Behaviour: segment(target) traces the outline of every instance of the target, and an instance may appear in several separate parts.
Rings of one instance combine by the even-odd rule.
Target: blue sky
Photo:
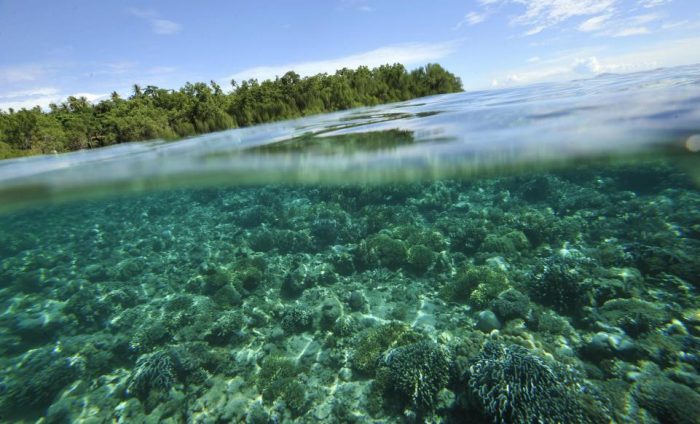
[[[134,83],[177,89],[187,81],[217,81],[228,90],[230,79],[271,78],[292,69],[304,75],[333,71],[337,68],[400,62],[410,68],[436,61],[462,78],[466,89],[481,89],[553,80],[575,79],[605,72],[625,72],[700,62],[700,0],[371,0],[131,1],[0,0],[0,109],[40,106],[63,100],[70,95],[82,95],[96,101],[114,91],[128,96]]]

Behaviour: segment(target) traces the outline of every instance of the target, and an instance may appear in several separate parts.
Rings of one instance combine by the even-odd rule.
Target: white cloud
[[[661,18],[660,14],[650,13],[649,14],[637,15],[632,16],[626,19],[628,22],[634,25],[640,25],[650,23],[655,21]]]
[[[151,27],[152,31],[156,34],[163,35],[170,35],[178,33],[182,30],[182,25],[173,21],[160,18],[159,13],[152,9],[127,8],[128,13],[136,17],[147,21]]]
[[[34,81],[46,73],[46,71],[43,67],[36,65],[16,65],[14,66],[0,67],[0,83],[13,83],[30,81]]]
[[[581,31],[586,32],[600,31],[604,28],[604,24],[611,18],[611,14],[604,14],[588,19],[579,25],[578,29]]]
[[[369,0],[341,0],[340,4],[340,10],[346,9],[350,9],[362,12],[369,13],[373,12],[375,9],[367,3],[369,3]]]
[[[593,56],[583,59],[577,59],[574,64],[572,69],[574,73],[583,74],[595,74],[601,72],[602,68],[601,64],[595,56]]]
[[[498,10],[500,5],[507,3],[513,0],[477,0],[483,11],[470,11],[452,28],[456,30],[465,25],[473,26],[483,22]]]
[[[488,14],[484,13],[478,13],[473,11],[466,14],[462,20],[455,26],[455,30],[459,28],[465,24],[472,26],[480,23],[486,20]]]
[[[161,19],[152,19],[151,22],[152,29],[154,33],[164,35],[169,35],[177,33],[182,30],[182,26],[179,24],[169,20]]]
[[[661,15],[653,13],[643,14],[624,17],[615,16],[612,14],[607,14],[596,16],[585,21],[579,25],[578,30],[585,32],[593,32],[601,35],[615,37],[625,37],[637,35],[648,34],[653,31],[647,25],[660,19]]]
[[[700,22],[688,20],[686,18],[685,20],[675,21],[667,21],[662,24],[660,29],[667,30],[672,30],[683,29],[694,30],[700,28]]]
[[[156,75],[167,74],[175,72],[177,68],[170,66],[155,66],[145,70],[146,73],[152,75]]]
[[[56,95],[59,91],[55,88],[51,87],[36,87],[38,88],[33,88],[22,90],[4,93],[0,93],[0,101],[2,100],[27,97],[46,96]]]
[[[231,79],[244,80],[255,78],[260,80],[273,79],[277,76],[281,76],[288,71],[293,70],[302,76],[308,76],[320,73],[333,73],[340,68],[355,68],[362,66],[374,67],[385,64],[401,63],[407,65],[421,64],[443,58],[454,52],[457,46],[455,41],[439,43],[415,43],[383,47],[373,50],[333,59],[265,66],[261,66],[245,69],[227,77],[226,81]]]
[[[519,4],[525,7],[525,13],[518,16],[512,21],[515,23],[534,27],[534,29],[529,30],[526,35],[534,34],[573,17],[593,15],[603,13],[610,10],[615,4],[617,0],[511,0],[514,4]]]
[[[651,8],[660,6],[665,4],[670,3],[671,0],[640,0],[639,3],[642,7],[647,8]]]
[[[591,49],[583,49],[540,60],[518,69],[508,69],[500,74],[506,77],[496,76],[491,84],[501,86],[520,84],[527,84],[545,81],[555,81],[579,78],[583,76],[607,72],[618,73],[625,73],[652,69],[660,67],[668,67],[700,63],[700,36],[672,41],[666,41],[653,44],[646,44],[624,54],[602,54],[601,48]],[[595,55],[590,54],[593,50],[598,50]]]
[[[43,109],[47,109],[50,103],[60,103],[70,96],[79,97],[85,97],[89,102],[94,103],[107,97],[109,95],[102,93],[91,93],[87,92],[68,94],[61,94],[58,89],[51,87],[38,87],[34,88],[4,93],[0,93],[0,110],[7,110],[11,108],[17,110],[24,108],[29,109],[39,106]]]
[[[151,9],[144,9],[132,7],[127,9],[128,13],[134,16],[145,19],[152,19],[156,17],[157,16],[157,12],[155,10]]]
[[[77,97],[75,98],[85,97],[88,101],[89,102],[93,103],[103,99],[105,99],[110,95],[106,93],[96,93],[82,92],[78,92],[80,93],[75,93],[69,96]]]
[[[470,12],[457,24],[456,29],[465,24],[471,25],[481,22],[506,5],[521,9],[509,22],[513,25],[518,25],[526,28],[522,35],[529,36],[534,35],[574,18],[585,19],[577,27],[580,31],[593,33],[597,35],[620,36],[634,35],[651,32],[657,29],[652,27],[641,28],[646,24],[658,20],[663,16],[656,14],[645,14],[633,16],[628,16],[641,8],[653,8],[668,4],[672,0],[479,0],[482,9]]]
[[[611,32],[610,35],[617,37],[625,37],[638,35],[649,34],[650,30],[646,27],[642,26],[643,27],[630,27],[615,31]]]
[[[539,25],[527,30],[524,34],[524,35],[528,36],[537,34],[543,31],[547,27],[544,25]]]
[[[495,79],[491,82],[492,87],[505,87],[515,85],[522,81],[522,77],[517,74],[511,74],[502,79]]]

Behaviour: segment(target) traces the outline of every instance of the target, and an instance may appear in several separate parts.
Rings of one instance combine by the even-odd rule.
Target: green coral
[[[71,382],[80,376],[84,369],[84,362],[74,357],[72,358],[61,356],[52,349],[45,348],[28,351],[23,357],[16,359],[17,368],[11,371],[5,369],[0,394],[0,411],[5,419],[9,415],[24,413],[28,409],[43,408],[51,404],[55,397]]]
[[[497,299],[496,299],[491,303],[491,307],[498,317],[504,320],[508,320],[516,318],[526,318],[530,309],[530,303],[528,297],[515,289],[512,288],[500,293]]]
[[[377,263],[390,269],[395,270],[399,268],[405,264],[407,257],[407,252],[404,243],[400,240],[395,239],[385,234],[377,234],[367,240],[366,246],[368,258],[371,263]]]
[[[433,263],[435,255],[431,249],[424,245],[415,245],[410,248],[407,253],[407,261],[409,269],[417,274],[424,274],[430,268]]]
[[[461,301],[466,301],[474,307],[480,309],[486,308],[490,302],[497,298],[499,294],[510,287],[506,275],[488,266],[471,266],[460,270],[452,286],[452,296],[454,300]]]
[[[434,409],[438,392],[445,387],[449,381],[452,368],[452,356],[449,350],[445,347],[429,341],[423,341],[389,350],[384,356],[381,366],[387,369],[387,373],[389,386],[401,396],[417,412],[428,412]]]
[[[588,288],[584,281],[587,275],[591,273],[591,261],[578,252],[573,251],[566,253],[559,253],[544,259],[538,266],[529,288],[530,294],[535,300],[546,306],[550,306],[559,313],[570,315],[580,313],[587,304],[591,303],[588,294]]]
[[[312,317],[309,311],[300,306],[293,306],[286,309],[281,320],[281,327],[288,333],[299,333],[308,330],[312,324]]]
[[[352,368],[363,375],[373,376],[377,368],[377,362],[381,355],[390,348],[404,345],[419,341],[421,336],[404,323],[396,322],[392,322],[387,324],[367,330],[358,336],[356,341],[352,359]]]
[[[667,423],[688,424],[700,422],[700,395],[688,387],[665,378],[654,378],[642,380],[635,384],[636,387],[633,393],[634,397],[640,405],[648,411],[662,423]]]
[[[215,293],[222,288],[228,285],[232,282],[232,275],[230,271],[222,267],[210,267],[206,266],[202,271],[204,275],[204,278],[202,290],[204,294],[211,295]]]
[[[626,333],[634,337],[649,332],[658,328],[671,319],[671,315],[666,311],[654,304],[640,299],[612,299],[604,303],[599,311],[601,316],[606,322],[624,329]]]
[[[522,231],[515,230],[502,235],[490,234],[486,236],[481,245],[480,250],[484,252],[492,253],[496,253],[504,255],[512,255],[527,249],[529,246],[529,242],[526,236]]]
[[[261,363],[256,382],[258,389],[261,390],[263,399],[266,403],[270,403],[278,399],[282,400],[290,411],[296,416],[301,415],[308,409],[308,402],[305,395],[306,390],[302,384],[298,381],[298,377],[302,370],[291,360],[283,357],[275,356],[268,356]]]
[[[412,225],[403,225],[396,228],[392,233],[393,237],[406,241],[410,246],[421,245],[425,246],[432,251],[441,251],[447,249],[449,244],[445,239],[444,235],[438,231],[420,226]]]
[[[233,341],[241,339],[244,335],[243,331],[244,323],[243,317],[241,313],[237,311],[229,311],[222,314],[211,326],[206,332],[204,336],[205,340],[215,345],[225,345]]]
[[[248,291],[253,291],[262,286],[264,282],[267,265],[265,259],[260,254],[242,259],[236,263],[236,271],[235,278],[237,283]]]

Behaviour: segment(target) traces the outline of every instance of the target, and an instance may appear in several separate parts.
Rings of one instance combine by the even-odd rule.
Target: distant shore
[[[125,100],[114,91],[109,98],[93,105],[84,97],[69,97],[61,104],[51,104],[46,112],[38,106],[31,109],[0,111],[0,159],[94,148],[127,142],[157,139],[174,139],[228,129],[363,106],[383,104],[431,95],[463,91],[460,79],[436,63],[408,71],[401,63],[370,68],[362,66],[356,69],[340,69],[334,75],[322,74],[303,78],[292,70],[277,79],[259,82],[255,79],[239,82],[231,80],[232,91],[226,92],[216,83],[188,83],[178,90],[165,89],[153,86],[133,85],[133,94]]]

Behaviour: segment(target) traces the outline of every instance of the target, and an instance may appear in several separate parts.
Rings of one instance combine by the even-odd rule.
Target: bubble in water
[[[700,134],[695,134],[687,138],[685,145],[687,150],[694,153],[700,151]]]

